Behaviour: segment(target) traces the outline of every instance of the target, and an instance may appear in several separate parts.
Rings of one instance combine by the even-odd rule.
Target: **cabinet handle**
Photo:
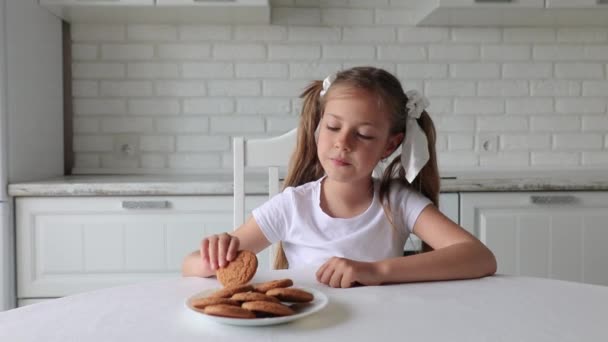
[[[122,208],[127,209],[166,209],[170,208],[170,202],[168,201],[122,201]]]
[[[531,195],[531,201],[533,204],[537,204],[541,205],[546,204],[572,204],[578,202],[577,197],[570,195]]]
[[[475,3],[508,3],[512,2],[512,0],[474,0]]]

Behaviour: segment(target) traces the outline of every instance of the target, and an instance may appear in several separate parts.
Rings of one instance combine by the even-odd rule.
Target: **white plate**
[[[322,292],[312,288],[297,287],[313,294],[314,298],[312,302],[308,303],[293,303],[296,314],[288,316],[279,317],[257,318],[251,319],[231,318],[208,315],[192,307],[191,303],[193,300],[207,296],[219,289],[211,289],[200,292],[188,298],[185,303],[187,308],[204,318],[213,321],[224,324],[244,326],[263,326],[280,324],[290,322],[310,315],[324,308],[328,303],[328,297]]]

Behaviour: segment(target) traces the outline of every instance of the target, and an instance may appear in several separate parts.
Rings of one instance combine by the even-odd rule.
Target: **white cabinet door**
[[[207,235],[232,230],[232,196],[217,196],[197,197],[179,196],[175,197],[156,197],[20,198],[16,199],[18,298],[56,297],[99,288],[124,284],[138,281],[180,275],[182,259],[189,253],[197,249],[202,238]],[[247,199],[246,208],[250,210],[267,198],[260,196]],[[267,256],[261,255],[260,263],[267,263]]]
[[[110,5],[114,6],[127,5],[131,6],[136,5],[154,5],[154,0],[40,0],[40,5],[46,6],[47,5],[93,5],[97,6],[104,5]]]
[[[546,0],[546,7],[549,8],[597,8],[599,9],[608,7],[608,1],[604,0]]]
[[[597,284],[608,285],[608,268],[606,264],[608,257],[608,224],[608,192],[556,192],[552,193],[461,193],[461,224],[474,234],[494,252],[498,263],[498,273],[518,275],[543,277]]]
[[[503,1],[497,0],[439,0],[439,7],[461,7],[465,8],[468,7],[472,8],[485,7],[507,7],[511,8],[515,7],[530,8],[540,8],[544,7],[544,0],[507,0]]]

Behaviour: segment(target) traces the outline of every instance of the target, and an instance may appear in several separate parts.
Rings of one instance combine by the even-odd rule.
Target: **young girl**
[[[400,83],[393,75],[381,69],[370,67],[356,67],[328,76],[323,82],[315,81],[302,93],[303,103],[296,150],[292,156],[284,191],[253,211],[249,220],[233,232],[209,236],[202,240],[200,250],[187,256],[183,265],[183,275],[208,277],[235,257],[238,250],[245,249],[258,253],[273,243],[280,242],[275,268],[299,267],[310,265],[319,266],[315,276],[322,283],[335,287],[456,279],[476,278],[495,274],[496,262],[493,253],[473,236],[438,211],[439,181],[435,151],[435,129],[429,116],[424,110],[429,102],[416,91],[404,92]],[[432,251],[403,257],[404,245],[410,233],[415,233]],[[379,181],[371,176],[379,162],[389,157],[400,145],[402,154],[390,162]]]

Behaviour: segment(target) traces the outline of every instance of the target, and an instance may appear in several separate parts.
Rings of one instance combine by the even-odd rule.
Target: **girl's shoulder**
[[[303,196],[308,196],[312,193],[318,188],[318,183],[322,180],[320,179],[318,180],[313,181],[296,186],[291,186],[287,187],[283,190],[283,194],[290,196],[300,197]]]
[[[401,202],[410,198],[422,200],[429,200],[421,192],[403,181],[396,179],[392,179],[389,184],[389,194],[391,202],[396,203]],[[376,189],[379,189],[380,185],[380,180],[375,178]]]

